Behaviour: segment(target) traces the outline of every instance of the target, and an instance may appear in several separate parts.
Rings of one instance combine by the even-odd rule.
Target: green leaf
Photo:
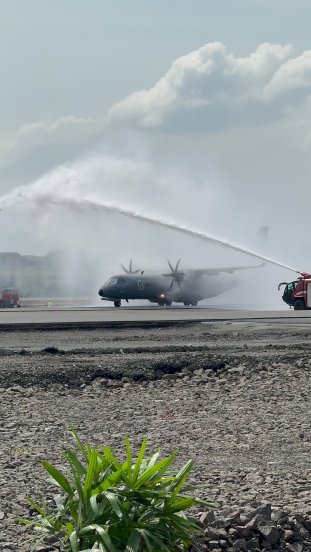
[[[147,462],[148,467],[152,467],[156,462],[160,454],[160,452],[158,451],[156,452],[155,452]]]
[[[169,551],[170,549],[164,544],[163,539],[160,540],[156,535],[152,534],[152,532],[145,529],[138,529],[142,536],[149,552],[155,552],[155,550],[157,550],[163,552]]]
[[[74,438],[75,441],[80,451],[85,459],[86,460],[88,460],[88,456],[86,450],[81,441],[79,437],[72,424],[69,424],[69,429]]]
[[[178,453],[176,450],[173,454],[157,463],[149,468],[139,476],[134,487],[138,488],[153,480],[159,480],[167,470],[172,463],[176,457]]]
[[[85,476],[86,470],[79,460],[76,454],[71,450],[66,450],[65,452],[65,456],[69,462],[72,468],[76,471],[77,475],[81,478]]]
[[[128,437],[126,437],[126,448],[127,466],[127,470],[128,478],[130,485],[132,482],[132,458],[131,451],[130,442]]]
[[[135,483],[139,474],[141,466],[143,460],[146,447],[147,443],[147,441],[145,438],[142,442],[138,457],[136,461],[132,477],[132,483],[136,484]]]
[[[84,494],[80,479],[79,478],[76,474],[73,473],[72,476],[75,487],[76,492],[77,491],[79,498],[80,502],[83,502],[84,500]]]
[[[183,498],[178,499],[171,503],[163,510],[163,514],[167,515],[173,513],[181,511],[188,509],[192,507],[196,504],[196,499],[191,497],[181,497]]]
[[[97,455],[95,450],[90,450],[89,453],[89,462],[83,488],[84,494],[85,497],[89,495],[91,491],[93,482],[94,481],[94,477],[96,473],[97,461]]]
[[[34,524],[34,522],[30,520],[18,518],[17,518],[14,520],[18,523],[21,523],[26,525],[30,525],[33,526]]]
[[[172,496],[176,496],[187,480],[193,467],[194,462],[190,460],[184,465],[176,476],[175,481],[175,483],[173,483],[172,487],[174,491]]]
[[[76,503],[73,503],[72,500],[69,507],[70,513],[72,518],[76,524],[77,525],[79,525],[79,514],[78,510],[76,506]]]
[[[27,502],[32,506],[32,508],[36,510],[42,517],[46,517],[46,514],[41,507],[34,502],[31,498],[27,497],[26,498]]]
[[[113,510],[117,516],[121,519],[126,516],[126,512],[123,510],[119,501],[116,494],[111,492],[103,492],[103,494],[109,502]]]
[[[74,491],[71,487],[68,481],[64,475],[58,470],[48,462],[42,459],[41,463],[46,470],[56,482],[68,495],[72,495]]]
[[[102,510],[102,503],[98,504],[97,499],[99,495],[98,493],[93,495],[92,495],[90,499],[90,505],[93,511],[97,516],[100,515],[100,514]]]
[[[73,531],[70,535],[70,540],[71,548],[72,552],[79,552],[79,543],[76,531]]]
[[[116,470],[120,471],[122,470],[122,466],[117,459],[113,454],[111,450],[111,447],[103,447],[101,444],[99,448],[103,451],[108,464],[113,464],[116,469]]]
[[[116,486],[121,482],[124,480],[124,472],[123,468],[119,471],[117,471],[113,473],[107,477],[102,482],[95,490],[95,492],[100,492],[105,491]],[[127,480],[126,476],[125,479]]]
[[[99,536],[101,540],[105,546],[107,552],[117,552],[107,530],[97,524],[91,524],[81,530],[80,533],[81,536],[88,533],[95,531]]]
[[[65,521],[65,526],[67,530],[68,533],[70,533],[74,531],[74,527],[72,523],[68,521]]]
[[[125,552],[138,552],[140,547],[140,544],[142,539],[142,535],[135,528],[131,533],[128,539],[126,546]]]

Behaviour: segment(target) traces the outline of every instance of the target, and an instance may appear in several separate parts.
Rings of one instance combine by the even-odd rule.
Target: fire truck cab
[[[280,290],[282,286],[285,286],[282,298],[285,303],[296,310],[300,310],[311,309],[311,275],[307,273],[301,273],[301,275],[298,279],[294,281],[289,283],[283,282],[279,284],[278,289]]]
[[[18,291],[15,289],[10,288],[6,288],[1,290],[0,291],[0,308],[19,308],[20,306],[20,300]]]

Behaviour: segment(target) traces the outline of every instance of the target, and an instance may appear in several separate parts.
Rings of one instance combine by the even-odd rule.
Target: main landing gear
[[[185,303],[184,301],[184,306],[188,306],[187,307],[191,305],[192,306],[197,306],[198,302],[196,301],[188,302],[187,300]]]
[[[121,300],[117,300],[115,301],[114,302],[114,306],[119,308],[120,306],[121,308]]]
[[[163,300],[159,299],[158,301],[158,305],[161,306],[170,306],[172,305],[172,301],[168,300]]]

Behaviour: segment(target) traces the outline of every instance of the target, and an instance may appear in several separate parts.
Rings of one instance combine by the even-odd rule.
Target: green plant
[[[62,496],[56,496],[52,507],[46,505],[40,506],[28,498],[28,501],[38,514],[36,520],[18,520],[30,524],[36,530],[37,536],[32,551],[47,536],[53,537],[62,551],[132,552],[149,551],[187,551],[192,543],[191,535],[200,531],[197,521],[184,511],[197,504],[211,505],[204,501],[184,495],[185,485],[193,465],[191,460],[176,474],[171,473],[171,466],[177,455],[177,451],[168,457],[160,460],[158,451],[149,458],[145,458],[146,440],[142,442],[137,459],[133,462],[130,441],[126,438],[126,461],[120,464],[109,446],[96,449],[82,443],[72,426],[70,429],[80,453],[69,450],[64,453],[69,468],[63,473],[44,460],[42,464],[53,480],[64,491]]]

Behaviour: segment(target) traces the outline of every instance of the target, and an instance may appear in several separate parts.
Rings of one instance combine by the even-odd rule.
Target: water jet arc
[[[216,244],[222,247],[239,252],[273,265],[284,268],[293,272],[300,274],[300,271],[281,262],[222,239],[210,235],[202,231],[190,229],[180,224],[169,222],[163,219],[144,215],[130,210],[121,208],[111,204],[106,204],[87,199],[57,198],[49,195],[41,194],[36,199],[37,203],[51,204],[68,208],[81,213],[85,213],[85,207],[93,211],[113,213],[132,219],[136,220],[156,226],[169,229],[205,242]]]

